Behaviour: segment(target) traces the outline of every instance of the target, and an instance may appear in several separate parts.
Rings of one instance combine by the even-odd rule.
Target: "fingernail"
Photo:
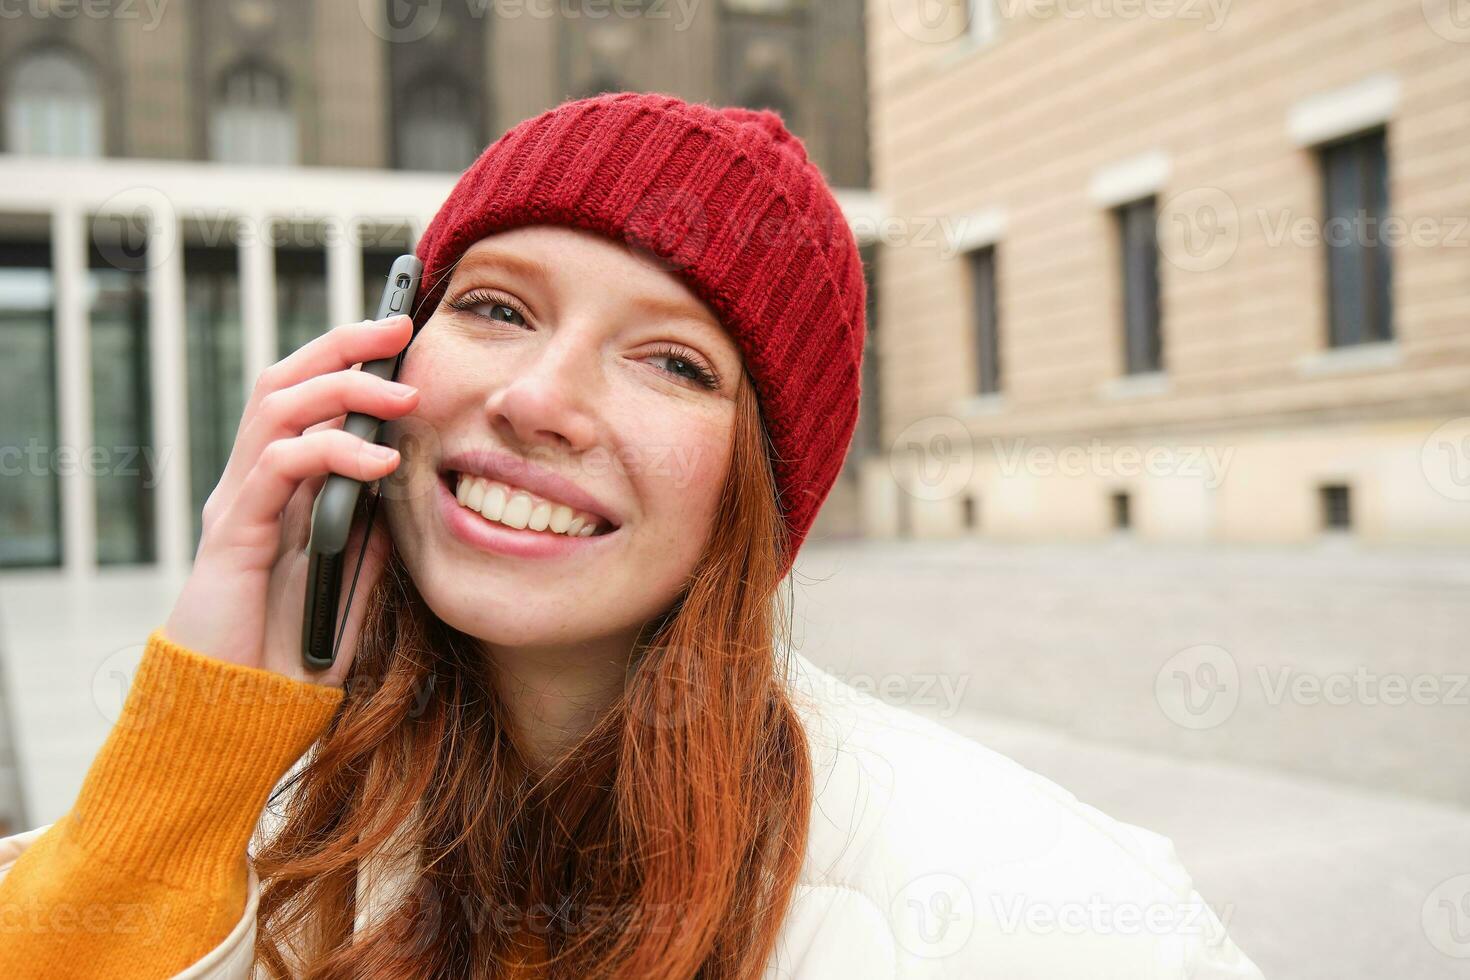
[[[398,456],[398,452],[391,447],[379,445],[371,445],[370,451],[374,457],[385,462],[394,460]]]
[[[390,388],[394,395],[400,398],[405,398],[410,397],[419,391],[415,386],[397,382],[389,382]]]

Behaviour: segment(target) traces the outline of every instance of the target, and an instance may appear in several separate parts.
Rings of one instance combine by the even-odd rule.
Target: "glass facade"
[[[242,326],[238,258],[234,247],[188,247],[184,255],[191,498],[194,548],[202,535],[202,507],[219,480],[228,461],[244,406]]]
[[[92,358],[93,437],[95,466],[88,467],[95,481],[97,524],[97,562],[102,565],[150,563],[155,560],[155,519],[156,455],[152,444],[151,394],[146,270],[139,253],[109,249],[107,256],[93,248],[88,275]]]
[[[278,248],[275,253],[275,276],[277,315],[277,360],[283,358],[329,329],[325,251],[320,249],[294,248]]]
[[[85,273],[86,304],[89,318],[92,445],[66,462],[81,467],[95,496],[98,565],[152,564],[157,561],[158,484],[171,455],[155,446],[146,250],[141,242],[126,247],[103,241],[94,228]],[[60,433],[55,298],[50,244],[23,237],[0,241],[0,502],[0,567],[60,567],[64,556],[59,457]],[[202,509],[228,464],[246,399],[239,251],[233,246],[189,245],[183,253],[190,497],[194,549],[202,532]],[[276,308],[279,360],[330,328],[325,249],[296,247],[276,250]],[[375,316],[388,271],[407,246],[368,248],[362,253],[364,316]]]
[[[56,381],[55,304],[50,249],[45,243],[0,242],[0,567],[60,566],[62,555],[59,477],[54,462],[59,433]]]

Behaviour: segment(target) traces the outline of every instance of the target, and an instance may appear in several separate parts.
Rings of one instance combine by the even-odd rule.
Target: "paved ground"
[[[966,542],[812,546],[803,556],[795,622],[804,650],[832,672],[948,724],[1046,775],[1105,812],[1171,836],[1203,895],[1225,917],[1233,939],[1275,980],[1430,980],[1470,977],[1470,713],[1442,682],[1435,697],[1395,705],[1387,674],[1446,679],[1470,669],[1463,634],[1470,617],[1470,556],[1321,552],[1156,550],[1133,547],[995,547]],[[1202,644],[1224,649],[1236,666],[1235,707],[1226,717],[1182,714],[1158,680],[1177,653]],[[1351,678],[1360,664],[1371,682],[1282,689],[1280,668],[1320,679]]]
[[[834,673],[947,723],[1045,774],[1104,812],[1171,836],[1204,897],[1227,919],[1231,934],[1273,980],[1438,980],[1470,977],[1470,713],[1451,687],[1470,667],[1464,632],[1470,620],[1470,555],[1357,554],[1343,549],[1305,552],[984,546],[978,543],[839,546],[810,543],[798,567],[796,632],[809,655]],[[0,645],[30,827],[54,819],[71,804],[82,774],[105,735],[148,631],[165,617],[181,583],[120,570],[78,588],[59,576],[0,577]],[[1427,680],[1427,704],[1393,697],[1393,677]],[[1183,681],[1198,682],[1204,696],[1191,702]]]

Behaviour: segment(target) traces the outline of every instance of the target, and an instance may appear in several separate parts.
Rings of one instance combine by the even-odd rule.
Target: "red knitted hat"
[[[519,226],[555,223],[595,231],[653,254],[711,307],[742,350],[775,451],[773,468],[789,535],[788,568],[839,473],[857,423],[865,323],[865,281],[855,238],[822,174],[775,112],[692,104],[670,95],[623,92],[570,101],[519,124],[489,146],[462,176],[418,243],[426,289],[415,320],[421,328],[442,299],[449,271],[465,250],[488,234]]]

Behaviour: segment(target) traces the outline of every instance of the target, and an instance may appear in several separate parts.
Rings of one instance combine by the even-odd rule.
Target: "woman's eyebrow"
[[[716,330],[723,329],[707,310],[701,306],[682,299],[635,295],[632,301],[634,305],[644,312],[664,319],[692,321]]]
[[[473,273],[497,269],[542,284],[548,283],[551,277],[548,269],[540,261],[507,251],[484,249],[467,254],[459,264],[458,272]]]
[[[552,280],[551,272],[542,261],[506,250],[490,248],[467,252],[456,268],[456,274],[470,275],[495,270],[515,275],[548,287]],[[699,326],[722,337],[727,336],[723,326],[712,312],[700,303],[681,298],[635,294],[630,302],[648,316],[669,320],[681,321]]]

